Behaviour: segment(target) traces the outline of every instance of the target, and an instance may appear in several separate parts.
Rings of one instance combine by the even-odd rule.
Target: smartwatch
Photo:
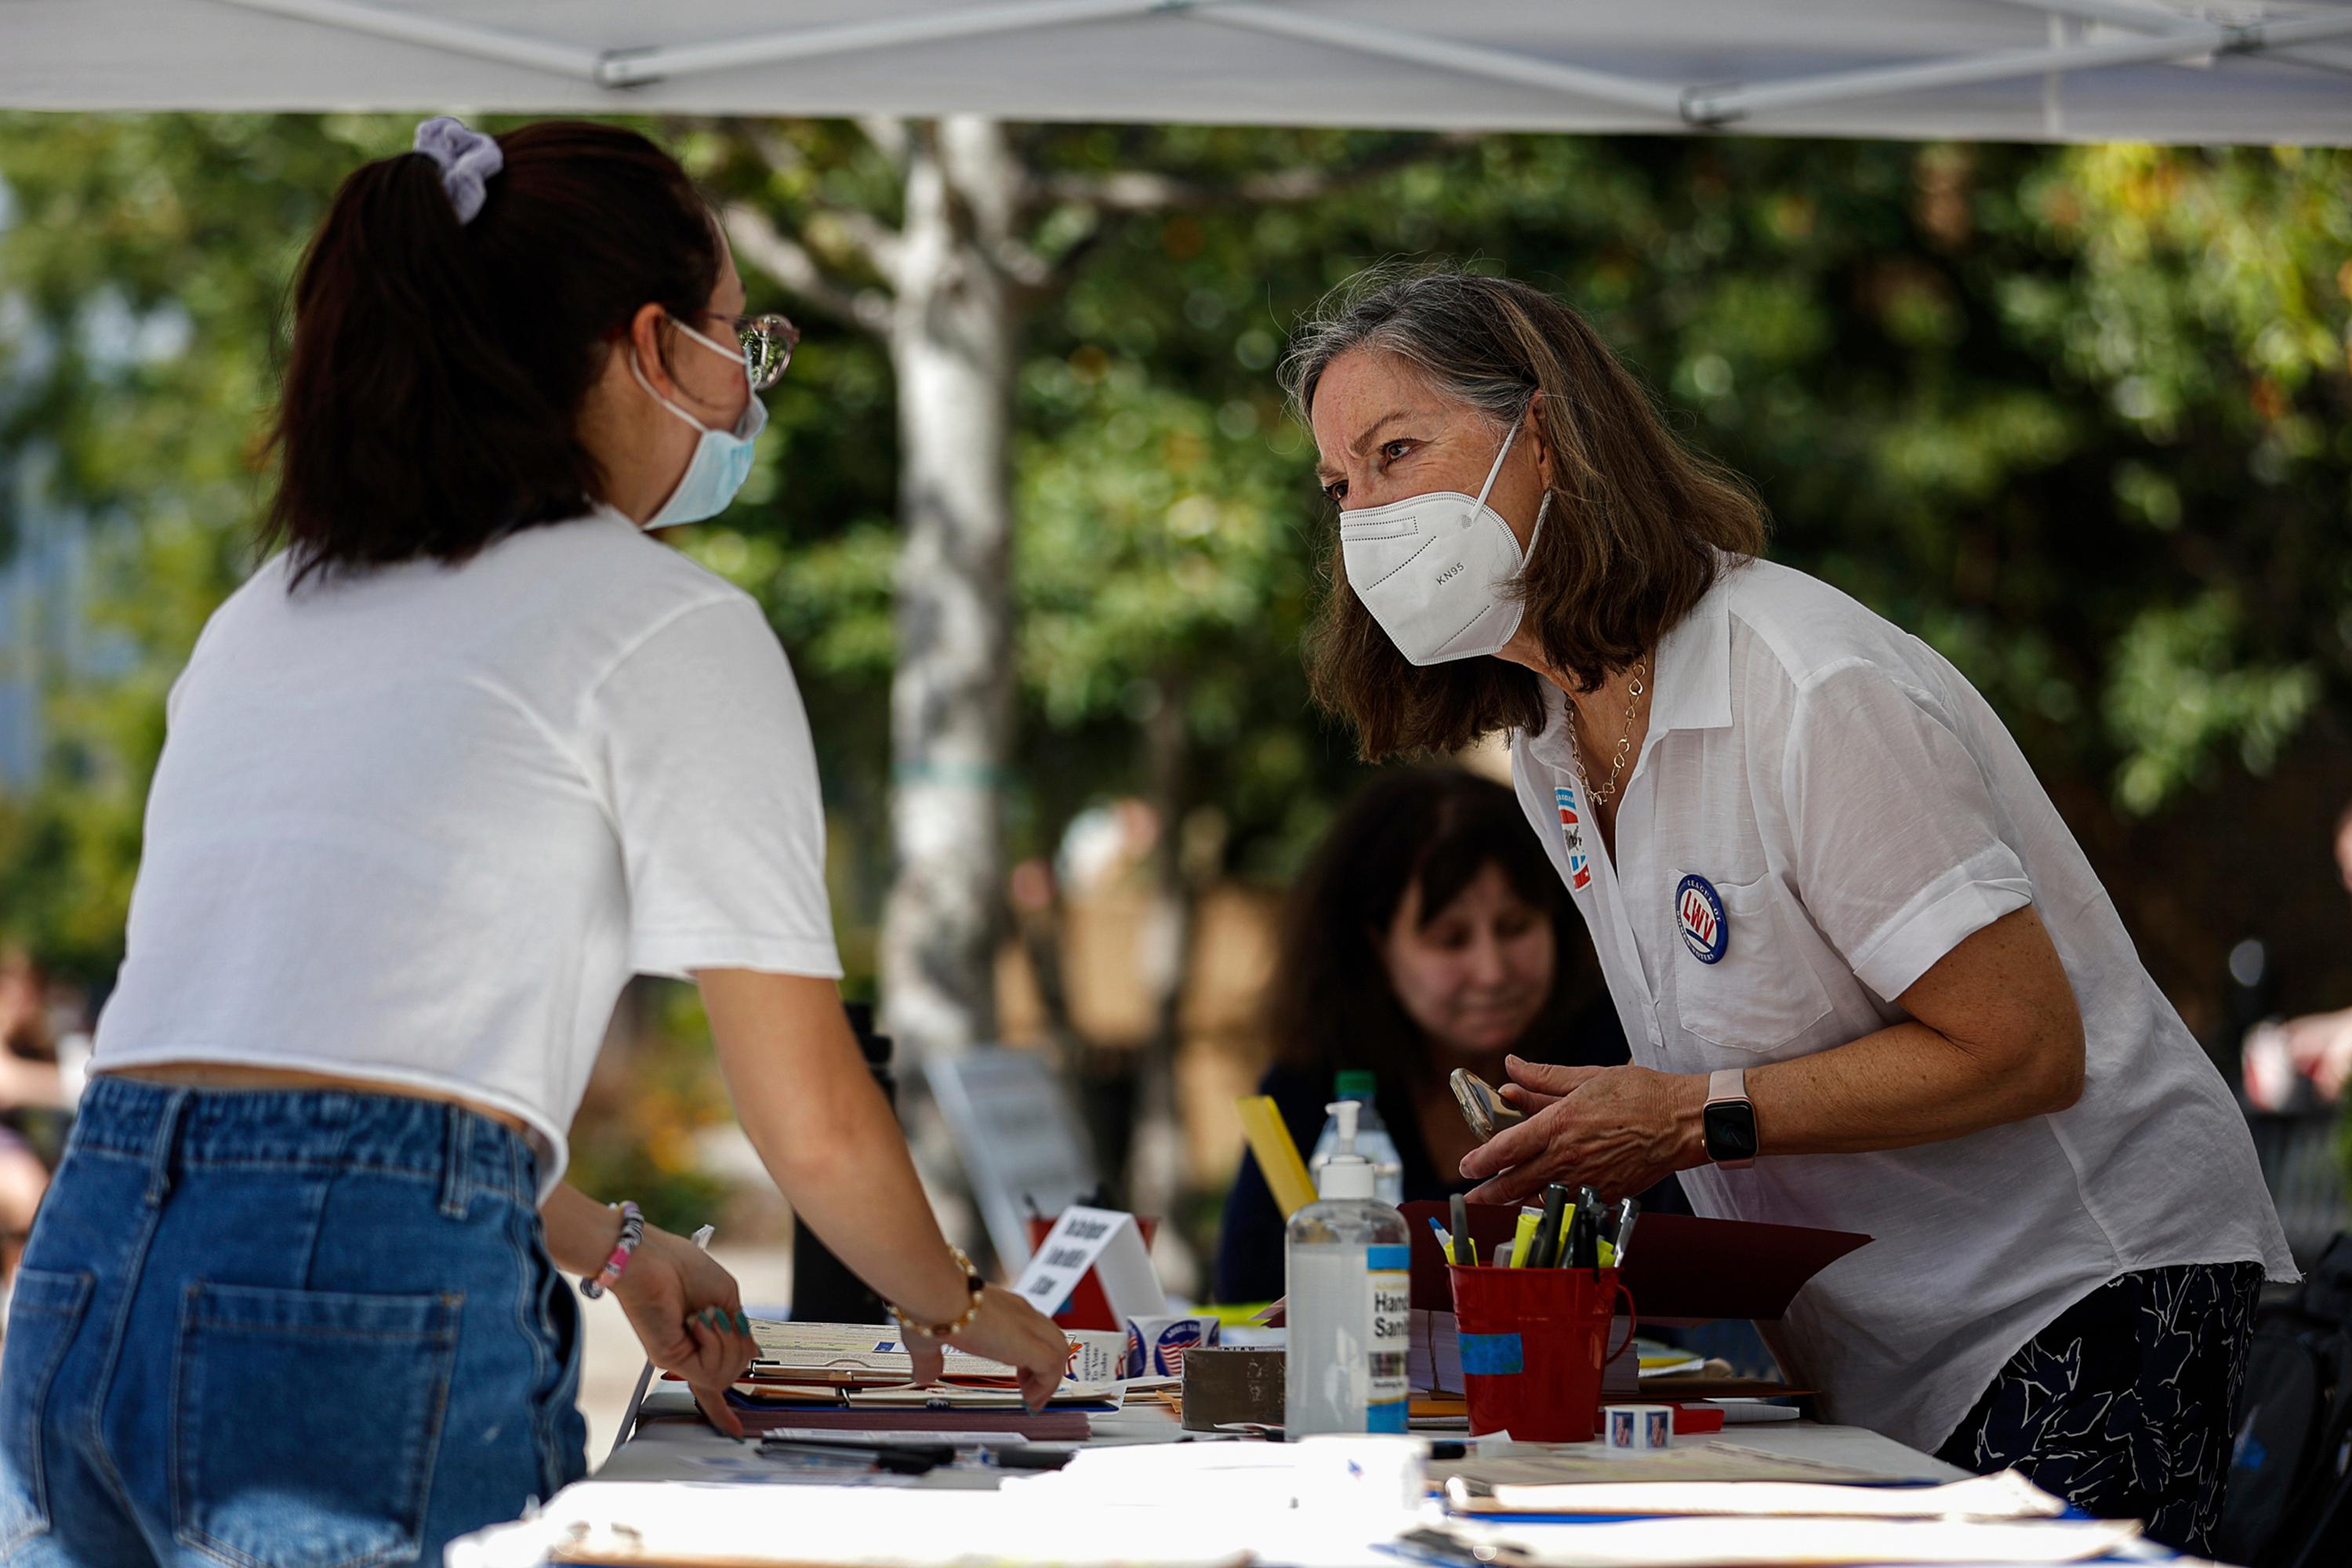
[[[1707,1098],[1704,1105],[1702,1125],[1705,1148],[1710,1161],[1722,1169],[1743,1169],[1752,1166],[1759,1147],[1754,1107],[1745,1089],[1743,1068],[1718,1069],[1710,1074]]]

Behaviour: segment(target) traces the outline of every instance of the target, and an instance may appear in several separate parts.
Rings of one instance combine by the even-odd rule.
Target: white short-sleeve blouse
[[[1965,937],[2030,903],[2050,931],[2079,1002],[2087,1044],[2087,1083],[2072,1109],[1950,1141],[1864,1154],[1773,1156],[1769,1112],[1759,1118],[1763,1156],[1748,1170],[1696,1169],[1681,1177],[1701,1214],[1865,1232],[1876,1238],[1818,1275],[1772,1336],[1789,1373],[1823,1392],[1826,1413],[1934,1451],[2013,1353],[2076,1300],[2122,1272],[2177,1264],[2259,1261],[2279,1279],[2294,1273],[2242,1116],[2217,1072],[2139,962],[2116,910],[2017,746],[1981,696],[1936,652],[1836,590],[1788,568],[1756,562],[1732,567],[1655,651],[1650,729],[1621,795],[1613,860],[1585,818],[1559,693],[1547,687],[1552,721],[1513,741],[1518,797],[1588,924],[1637,1063],[1685,1075],[1784,1060],[1837,1047],[1907,1017],[1895,999]],[[1675,892],[1689,874],[1710,881],[1726,913],[1722,957],[1707,963],[1679,930]]]

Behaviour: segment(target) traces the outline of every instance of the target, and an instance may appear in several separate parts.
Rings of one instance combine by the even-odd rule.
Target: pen
[[[1499,1557],[1493,1548],[1485,1548],[1447,1530],[1423,1528],[1406,1531],[1398,1537],[1393,1546],[1400,1555],[1443,1568],[1486,1568]]]
[[[1602,1201],[1597,1189],[1588,1184],[1580,1188],[1575,1204],[1580,1222],[1577,1234],[1578,1247],[1574,1255],[1563,1260],[1569,1266],[1597,1269],[1599,1266],[1598,1245],[1602,1226]]]
[[[922,1475],[953,1461],[957,1454],[953,1445],[929,1443],[880,1443],[768,1436],[760,1440],[760,1451],[764,1455],[801,1452],[829,1454],[848,1458],[864,1458],[887,1473]]]
[[[1561,1253],[1561,1229],[1569,1195],[1568,1188],[1553,1183],[1545,1189],[1539,1223],[1536,1230],[1528,1266],[1533,1268],[1550,1268],[1559,1259]]]
[[[1450,1196],[1448,1218],[1452,1234],[1457,1238],[1456,1246],[1465,1249],[1468,1262],[1474,1265],[1477,1262],[1475,1241],[1471,1237],[1470,1225],[1465,1198],[1460,1193]]]
[[[1455,1262],[1454,1237],[1440,1225],[1434,1216],[1428,1216],[1427,1223],[1432,1232],[1435,1235],[1446,1261],[1450,1265]]]
[[[1033,1445],[983,1446],[979,1450],[980,1462],[1001,1468],[1032,1470],[1058,1470],[1066,1467],[1075,1456],[1073,1450]]]
[[[1623,1268],[1627,1250],[1641,1208],[1637,1200],[1628,1197],[1620,1203],[1614,1248],[1614,1265],[1620,1268]]]

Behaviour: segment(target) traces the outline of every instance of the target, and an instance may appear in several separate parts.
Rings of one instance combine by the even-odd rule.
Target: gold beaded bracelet
[[[964,1270],[971,1299],[965,1310],[954,1319],[942,1324],[926,1324],[916,1321],[895,1304],[886,1304],[905,1337],[918,1336],[937,1341],[947,1339],[969,1327],[982,1310],[986,1283],[961,1248],[950,1245],[949,1249],[953,1259]]]

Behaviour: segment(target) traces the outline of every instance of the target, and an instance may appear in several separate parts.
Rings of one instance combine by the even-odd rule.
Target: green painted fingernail
[[[751,1333],[751,1327],[747,1314],[740,1310],[734,1315],[739,1331],[746,1335]]]

